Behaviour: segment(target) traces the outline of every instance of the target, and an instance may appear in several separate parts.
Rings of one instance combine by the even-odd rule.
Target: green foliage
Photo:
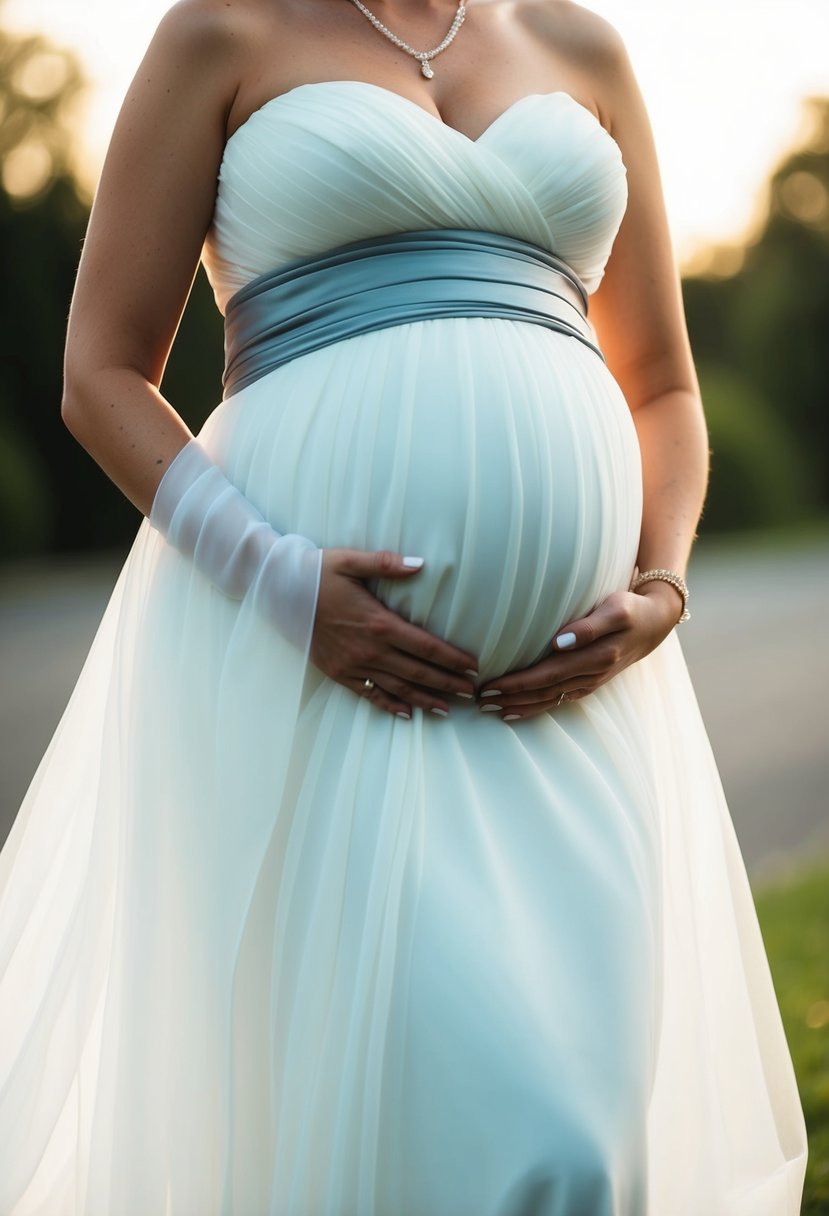
[[[718,364],[698,361],[700,384],[708,422],[711,453],[711,481],[699,535],[707,535],[716,531],[774,527],[804,520],[814,513],[818,500],[815,478],[805,475],[812,458],[756,387],[732,371]]]
[[[42,463],[26,437],[10,430],[0,411],[0,534],[3,556],[23,556],[45,547],[50,534],[53,506],[48,489],[49,484]]]
[[[193,431],[197,430],[221,399],[221,377],[224,363],[223,324],[204,270],[200,266],[173,348],[163,379],[162,390]]]
[[[61,390],[61,362],[66,310],[86,215],[69,170],[70,140],[63,121],[82,84],[77,61],[37,36],[13,36],[0,29],[0,104],[4,118],[0,131],[0,259],[4,273],[4,305],[0,327],[0,529],[0,555],[18,554],[56,545],[60,522],[59,504],[78,464],[75,446],[58,421]]]
[[[757,893],[755,900],[803,1104],[809,1137],[809,1155],[802,1216],[825,1216],[829,1211],[829,864],[825,864],[786,882]]]
[[[67,315],[88,214],[71,172],[71,107],[83,83],[76,59],[39,37],[18,37],[0,29],[0,251],[5,286],[0,344],[0,558],[47,550],[125,547],[134,536],[141,517],[67,430],[60,417],[63,352]],[[165,381],[175,405],[190,426],[195,429],[220,397],[222,355],[221,326],[204,275],[198,275]]]
[[[712,423],[712,445],[715,455],[711,492],[702,531],[761,525],[770,517],[763,494],[756,495],[757,513],[752,519],[741,502],[731,503],[727,485],[717,483],[721,477],[731,480],[735,460],[744,468],[738,479],[759,485],[763,476],[783,518],[802,518],[804,511],[816,515],[829,513],[829,223],[829,99],[812,99],[809,104],[812,132],[805,145],[791,153],[776,170],[770,182],[768,212],[763,228],[747,251],[741,271],[727,279],[687,278],[682,286],[693,350],[699,363],[705,365],[710,400],[703,385],[703,398]],[[724,399],[728,384],[737,417],[745,412],[747,399],[761,404],[757,424],[768,429],[766,444],[751,438],[746,427],[742,441],[752,447],[741,461],[733,451],[738,423],[730,416]],[[773,486],[763,453],[781,444],[780,487]],[[791,503],[778,503],[784,482],[791,484],[791,458],[797,457],[797,475]],[[761,465],[750,475],[745,466],[756,457]],[[719,445],[724,455],[718,470],[715,456]]]

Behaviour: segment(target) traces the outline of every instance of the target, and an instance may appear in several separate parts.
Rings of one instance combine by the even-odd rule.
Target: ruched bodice
[[[430,228],[474,228],[526,239],[558,255],[576,271],[590,293],[598,287],[627,203],[626,171],[618,145],[590,111],[565,92],[529,95],[512,104],[474,141],[399,94],[367,82],[344,80],[301,85],[264,103],[228,140],[221,166],[213,221],[202,256],[221,312],[232,294],[255,277],[292,259],[315,255],[335,246],[383,234]]]

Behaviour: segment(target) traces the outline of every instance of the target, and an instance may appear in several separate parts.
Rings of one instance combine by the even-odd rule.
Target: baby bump
[[[392,610],[479,655],[482,673],[526,665],[542,654],[556,628],[628,583],[638,544],[641,513],[641,467],[635,429],[622,393],[600,359],[581,342],[531,324],[479,318],[410,323],[345,341],[290,363],[224,403],[207,422],[217,458],[279,531],[299,531],[323,547],[389,549],[425,558],[423,570],[405,580],[377,580],[371,588]]]

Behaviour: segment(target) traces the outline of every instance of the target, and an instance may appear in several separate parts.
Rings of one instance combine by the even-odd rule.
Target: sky
[[[773,167],[804,131],[803,98],[811,94],[829,95],[829,0],[691,0],[590,0],[585,5],[611,21],[624,38],[649,109],[656,139],[674,245],[685,268],[705,262],[708,247],[738,243],[759,223],[765,197],[764,186]],[[3,22],[19,30],[38,30],[79,53],[91,83],[80,118],[86,180],[93,187],[121,100],[161,15],[170,7],[170,0],[145,0],[129,5],[112,0],[5,0]]]

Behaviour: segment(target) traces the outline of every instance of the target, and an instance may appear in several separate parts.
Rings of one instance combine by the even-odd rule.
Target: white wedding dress
[[[459,699],[446,720],[415,709],[411,722],[392,717],[324,676],[243,603],[229,600],[143,520],[73,693],[0,858],[0,1216],[796,1216],[807,1153],[801,1108],[746,875],[676,634],[590,697],[514,724]],[[640,453],[628,406],[605,364],[581,342],[532,323],[475,317],[410,322],[343,340],[282,366],[213,408],[199,433],[206,450],[279,531],[304,534],[318,544],[423,555],[418,575],[372,586],[394,610],[478,655],[482,679],[538,660],[558,628],[630,582],[642,513]],[[591,113],[563,92],[523,97],[473,142],[396,93],[359,81],[302,85],[265,104],[227,142],[204,260],[220,307],[247,281],[284,262],[377,234],[451,226],[507,233],[556,252],[595,291],[626,205],[626,175],[619,148]]]

